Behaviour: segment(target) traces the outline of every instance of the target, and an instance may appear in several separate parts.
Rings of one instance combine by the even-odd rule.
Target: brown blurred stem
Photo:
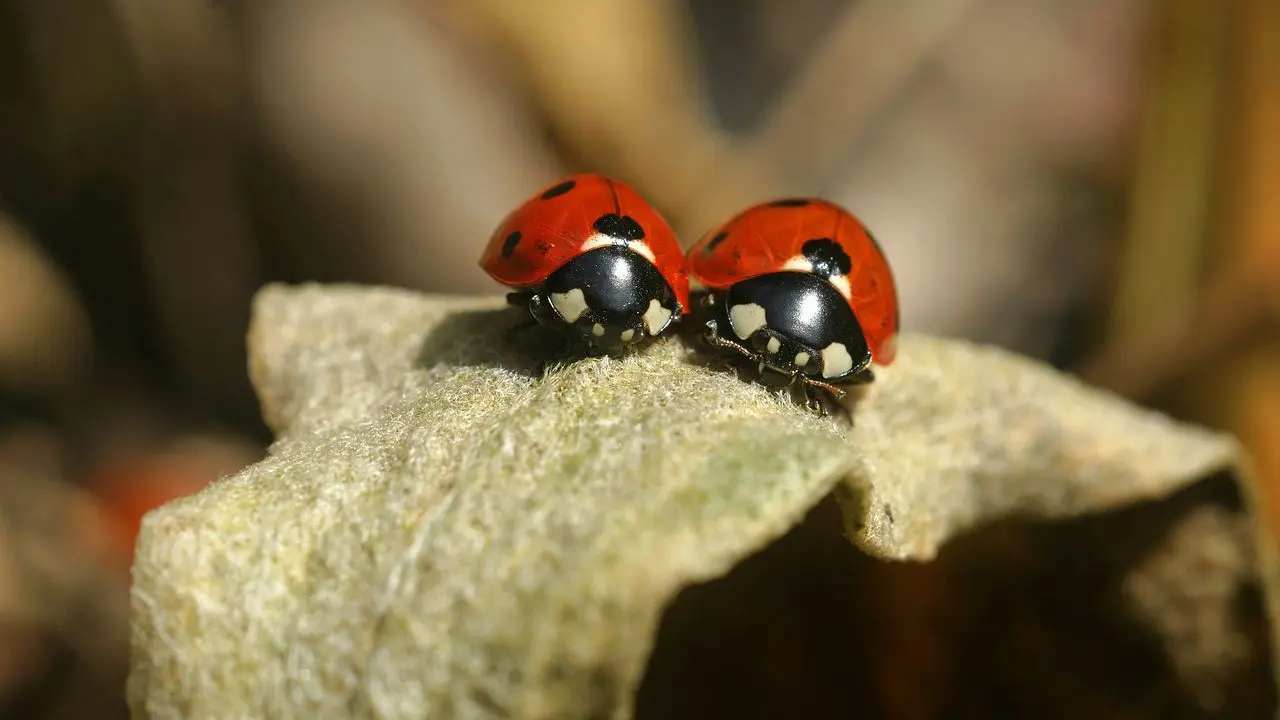
[[[1136,400],[1147,399],[1181,381],[1190,380],[1194,375],[1276,322],[1276,280],[1252,266],[1242,265],[1223,270],[1208,283],[1193,311],[1165,325],[1137,335],[1115,337],[1080,368],[1078,374],[1086,381]]]
[[[726,137],[708,119],[691,46],[689,21],[682,3],[671,0],[616,0],[588,3],[566,0],[530,3],[519,0],[480,0],[447,4],[504,48],[509,67],[529,92],[566,154],[581,168],[613,174],[634,185],[676,220],[696,198],[697,184],[722,163],[731,149]]]
[[[714,167],[698,186],[704,189],[690,205],[683,224],[697,234],[745,206],[781,194],[820,193],[881,114],[928,61],[963,18],[981,0],[945,0],[933,3],[900,3],[889,0],[865,0],[850,7],[767,115],[760,131],[742,143],[727,167]]]
[[[588,5],[562,0],[533,6],[507,0],[485,0],[455,8],[482,18],[508,50],[525,83],[571,154],[582,164],[631,180],[669,214],[686,244],[728,213],[778,193],[820,190],[877,117],[924,64],[978,0],[942,0],[932,3],[899,3],[892,0],[864,0],[849,9],[768,116],[763,130],[739,146],[709,123],[690,51],[688,19],[677,3],[631,0]]]
[[[771,110],[760,132],[748,143],[752,159],[780,171],[780,175],[816,185],[824,185],[882,112],[927,62],[980,0],[943,0],[927,3],[904,3],[893,0],[864,0],[850,7],[795,80]]]

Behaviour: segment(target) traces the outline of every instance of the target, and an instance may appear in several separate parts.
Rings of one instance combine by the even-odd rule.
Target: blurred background
[[[892,261],[902,298],[904,329],[989,342],[1034,356],[1146,405],[1234,432],[1251,450],[1267,485],[1280,484],[1280,201],[1280,108],[1280,5],[1271,0],[929,0],[539,0],[3,0],[0,4],[0,717],[123,717],[128,570],[137,523],[147,509],[255,461],[270,441],[247,378],[244,339],[253,293],[269,280],[380,283],[444,293],[498,293],[475,263],[490,231],[511,207],[559,175],[584,169],[613,174],[647,195],[690,244],[708,226],[750,203],[781,194],[821,194],[849,206],[876,234]]]

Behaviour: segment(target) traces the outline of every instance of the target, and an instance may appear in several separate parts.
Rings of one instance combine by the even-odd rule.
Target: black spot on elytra
[[[883,507],[883,512],[885,516],[889,523],[894,523],[894,517],[891,508],[887,503]]]
[[[812,272],[817,275],[828,278],[834,275],[848,275],[852,268],[852,261],[839,244],[829,238],[816,238],[805,242],[801,249],[803,254],[813,266]]]
[[[521,233],[518,230],[508,235],[503,244],[501,252],[502,257],[507,258],[511,256],[520,242],[522,237]]]
[[[567,180],[552,187],[543,192],[541,196],[542,201],[554,198],[569,192],[576,186],[576,181],[572,180]]]
[[[810,204],[810,200],[801,198],[788,198],[773,201],[769,203],[769,207],[803,207]]]
[[[629,216],[610,213],[597,218],[593,226],[596,232],[612,237],[629,241],[633,241],[643,239],[645,235],[644,230],[638,222]]]
[[[715,251],[716,247],[729,237],[727,232],[720,232],[712,238],[710,240],[704,248],[703,252],[705,255],[709,255]]]

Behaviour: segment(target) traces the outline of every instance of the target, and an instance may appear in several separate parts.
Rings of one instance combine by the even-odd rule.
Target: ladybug
[[[887,366],[894,360],[899,314],[896,287],[887,259],[869,231],[846,208],[817,198],[788,198],[754,205],[709,232],[690,248],[685,258],[689,274],[707,288],[699,301],[704,318],[703,339],[715,347],[726,349],[754,363],[759,378],[768,386],[799,386],[810,409],[823,413],[822,399],[841,399],[846,388],[873,382],[872,362]]]
[[[510,304],[527,307],[536,322],[585,340],[588,347],[614,354],[665,333],[689,306],[689,282],[682,249],[669,223],[630,186],[595,173],[575,174],[543,189],[512,211],[493,233],[480,260],[481,267],[497,281],[515,289],[507,297]]]

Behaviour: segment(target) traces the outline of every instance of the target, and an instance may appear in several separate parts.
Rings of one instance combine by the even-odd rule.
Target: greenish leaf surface
[[[838,501],[844,534],[865,560],[897,568],[937,562],[948,541],[1011,517],[1048,525],[1165,501],[1216,473],[1237,473],[1242,460],[1231,438],[1171,422],[1010,353],[913,334],[900,339],[899,357],[856,402],[854,430],[833,418],[817,418],[763,388],[706,365],[677,339],[624,359],[584,359],[539,369],[554,354],[537,329],[511,334],[522,315],[494,298],[446,298],[355,286],[269,286],[258,296],[250,333],[250,373],[277,441],[266,460],[147,517],[134,571],[134,664],[128,692],[137,717],[630,718],[664,614],[684,588],[718,579],[798,527],[826,498]],[[1143,609],[1197,703],[1220,706],[1239,647],[1207,649],[1186,624],[1207,612],[1231,630],[1227,596],[1167,603],[1186,584],[1154,553],[1125,577],[1128,601]],[[1247,510],[1203,531],[1223,548],[1213,567],[1229,590],[1270,577],[1269,551],[1257,558]]]

